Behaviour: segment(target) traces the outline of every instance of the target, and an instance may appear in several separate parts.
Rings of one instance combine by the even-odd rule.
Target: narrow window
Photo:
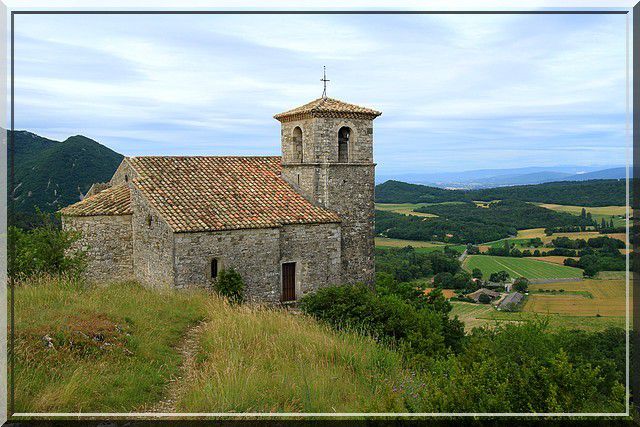
[[[127,174],[125,174],[125,178],[124,176],[125,180],[125,182],[128,182],[129,179]]]
[[[293,163],[303,163],[303,156],[302,131],[300,127],[295,127],[293,131]]]
[[[217,278],[218,274],[218,260],[216,259],[212,259],[210,265],[210,269],[211,279],[213,279]]]
[[[148,227],[151,227],[152,221],[152,216],[149,214],[146,219]]]
[[[338,162],[343,163],[348,163],[348,145],[349,147],[351,129],[348,127],[341,127],[338,133]]]

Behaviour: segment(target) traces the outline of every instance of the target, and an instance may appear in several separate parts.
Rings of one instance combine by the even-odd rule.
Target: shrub
[[[229,302],[233,304],[240,304],[244,302],[245,285],[240,274],[235,271],[233,268],[221,270],[217,278],[214,283],[214,290],[220,295],[228,299]]]
[[[65,274],[76,275],[84,270],[86,266],[84,252],[70,250],[72,246],[80,237],[80,232],[62,230],[50,215],[38,211],[37,214],[41,217],[42,225],[30,230],[25,230],[12,226],[8,227],[8,239],[9,245],[8,256],[8,272],[11,277],[22,278],[43,274]]]
[[[364,285],[355,285],[351,286],[335,286],[323,288],[314,293],[304,296],[299,303],[303,312],[329,324],[338,329],[354,330],[371,336],[380,341],[393,343],[407,355],[412,356],[419,354],[429,356],[443,353],[445,349],[443,315],[435,309],[435,305],[426,304],[425,308],[419,309],[407,303],[396,295],[390,294],[380,296]]]
[[[522,277],[518,277],[520,278],[516,278],[513,284],[513,288],[515,291],[522,292],[522,293],[527,292],[529,283],[529,279]]]
[[[479,297],[478,301],[483,304],[488,304],[491,302],[491,298],[487,295],[485,294],[481,294]]]

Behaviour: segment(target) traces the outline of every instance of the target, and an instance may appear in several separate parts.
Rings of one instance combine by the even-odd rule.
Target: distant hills
[[[616,167],[603,169],[567,166],[556,172],[534,167],[499,170],[482,170],[440,174],[440,178],[470,183],[471,190],[453,190],[443,188],[439,185],[423,185],[391,180],[376,186],[376,201],[391,203],[404,203],[508,199],[537,202],[590,206],[625,205],[625,185],[624,181],[625,167]],[[17,213],[32,214],[36,205],[45,212],[53,212],[62,207],[80,200],[94,182],[108,182],[122,160],[122,155],[91,139],[80,135],[70,137],[63,141],[48,139],[26,131],[14,131],[15,186],[8,196],[13,197]],[[563,182],[548,182],[537,185],[512,185],[520,182],[548,180]],[[481,184],[494,188],[472,187]],[[425,174],[421,178],[430,178]]]
[[[449,190],[436,187],[414,184],[391,180],[376,186],[375,190],[376,202],[383,203],[432,203],[461,201],[521,200],[519,201],[585,206],[608,206],[612,205],[623,206],[626,202],[626,186],[625,180],[619,179],[603,180],[564,181],[530,185],[508,186],[484,189],[466,190]]]
[[[9,197],[13,197],[16,211],[28,214],[34,213],[34,205],[47,212],[53,212],[62,207],[80,200],[94,182],[103,182],[109,180],[123,159],[122,155],[89,138],[79,135],[70,137],[63,141],[51,140],[26,131],[14,131],[14,150],[15,186],[10,192]]]
[[[536,184],[559,181],[581,181],[597,179],[621,179],[626,177],[626,168],[621,166],[604,168],[600,166],[557,166],[552,168],[546,167],[531,167],[504,169],[489,169],[455,172],[431,173],[413,173],[389,175],[381,174],[377,177],[377,182],[381,183],[390,180],[427,185],[435,187],[455,189],[470,189],[517,185]]]

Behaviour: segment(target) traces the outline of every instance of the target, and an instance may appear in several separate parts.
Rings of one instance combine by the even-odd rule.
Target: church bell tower
[[[282,177],[311,202],[338,213],[341,218],[342,283],[363,283],[374,285],[374,182],[375,164],[373,160],[373,121],[381,112],[326,97],[326,85],[323,96],[302,106],[274,116],[281,124],[282,164]]]

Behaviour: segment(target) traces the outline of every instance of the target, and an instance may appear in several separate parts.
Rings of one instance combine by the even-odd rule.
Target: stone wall
[[[341,232],[339,224],[308,224],[304,225],[289,225],[281,228],[280,239],[280,263],[291,262],[296,262],[296,295],[297,299],[310,292],[326,286],[342,284],[341,247]]]
[[[317,118],[282,123],[283,168],[282,177],[311,202],[337,212],[342,220],[342,248],[343,282],[348,283],[362,282],[373,285],[374,275],[374,207],[375,165],[373,161],[373,133],[372,120],[329,118]],[[348,163],[338,163],[338,131],[343,125],[351,128]],[[304,163],[293,163],[293,129],[299,125],[303,131]]]
[[[121,184],[126,182],[129,183],[130,188],[131,186],[131,181],[139,176],[130,165],[126,157],[123,160],[112,177],[109,183],[113,185]]]
[[[106,283],[122,281],[133,279],[132,240],[131,215],[121,215],[117,216],[98,216],[78,217],[62,216],[63,229],[81,231],[81,237],[70,250],[78,249],[87,253],[87,265],[86,276],[89,281],[97,283]]]
[[[296,262],[296,281],[298,298],[309,291],[328,284],[339,282],[340,268],[340,232],[338,224],[319,224],[315,225],[293,225],[280,228],[236,230],[216,232],[188,233],[177,233],[175,239],[175,259],[176,287],[211,286],[210,265],[212,258],[218,261],[218,269],[233,268],[241,275],[247,286],[247,298],[252,301],[276,303],[281,299],[281,262]]]
[[[283,164],[295,163],[295,147],[293,134],[295,127],[300,127],[302,131],[303,151],[303,163],[333,163],[338,162],[338,130],[345,126],[350,128],[351,132],[348,150],[348,163],[373,163],[373,120],[365,119],[319,118],[307,119],[282,123],[281,132],[281,143]]]
[[[154,208],[149,205],[146,200],[135,187],[131,186],[131,200],[133,211],[132,219],[133,253],[133,263],[136,279],[148,287],[161,288],[171,287],[174,282],[174,266],[173,262],[174,240],[174,235],[171,229]]]

